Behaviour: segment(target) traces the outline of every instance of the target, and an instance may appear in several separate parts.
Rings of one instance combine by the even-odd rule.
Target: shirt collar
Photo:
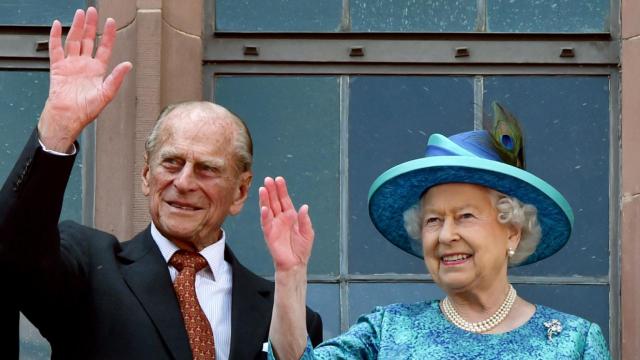
[[[226,237],[224,230],[222,230],[222,237],[216,242],[208,246],[199,252],[207,261],[208,264],[215,277],[215,275],[220,267],[224,265],[224,253]],[[170,259],[179,248],[172,242],[159,232],[152,221],[151,226],[151,234],[153,239],[157,245],[168,265]]]

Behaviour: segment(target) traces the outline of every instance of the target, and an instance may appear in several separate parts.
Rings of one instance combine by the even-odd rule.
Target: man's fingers
[[[276,184],[276,188],[280,202],[282,210],[286,211],[290,209],[294,209],[295,210],[287,189],[286,182],[284,178],[279,176],[275,180]]]
[[[111,101],[116,95],[124,79],[129,72],[132,68],[132,64],[129,62],[124,62],[117,65],[113,70],[109,76],[104,80],[103,85],[103,96],[107,101]]]
[[[49,44],[49,52],[50,64],[53,64],[64,59],[64,51],[62,47],[62,42],[61,38],[62,28],[61,24],[58,20],[54,20],[50,31]]]
[[[98,18],[97,10],[93,7],[89,7],[85,15],[85,20],[84,27],[83,36],[81,44],[81,51],[80,55],[87,56],[92,56],[93,52],[94,42],[96,34],[96,30],[97,26]]]
[[[67,57],[72,56],[77,56],[80,54],[81,46],[81,41],[82,39],[85,20],[85,14],[83,10],[77,9],[75,14],[73,20],[69,33],[67,35],[65,42],[65,53]]]
[[[110,58],[114,44],[116,36],[116,26],[115,22],[112,18],[108,18],[105,22],[103,33],[100,43],[100,45],[97,50],[95,58],[106,65],[109,63]]]

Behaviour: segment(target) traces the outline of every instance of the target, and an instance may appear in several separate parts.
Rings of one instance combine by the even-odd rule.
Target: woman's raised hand
[[[259,200],[261,225],[266,243],[273,259],[276,272],[303,268],[306,273],[306,267],[310,256],[314,238],[314,233],[307,205],[302,205],[298,212],[294,207],[288,192],[285,180],[281,176],[274,179],[267,177],[264,181],[264,186],[259,189]]]
[[[77,10],[63,48],[61,23],[56,19],[51,28],[49,42],[50,72],[50,83],[49,94],[38,125],[40,139],[47,148],[65,153],[84,128],[96,118],[104,108],[116,95],[125,77],[132,67],[131,62],[124,62],[117,65],[105,79],[116,36],[116,25],[114,20],[110,18],[106,20],[102,38],[94,56],[93,52],[97,29],[98,15],[96,8],[89,7],[87,11]]]

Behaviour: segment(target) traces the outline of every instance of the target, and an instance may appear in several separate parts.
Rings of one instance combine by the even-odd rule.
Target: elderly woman
[[[458,134],[448,138],[436,133],[429,138],[426,157],[395,166],[376,178],[369,192],[369,208],[372,221],[385,238],[406,252],[423,258],[434,281],[446,294],[445,299],[411,304],[395,304],[376,308],[372,313],[361,317],[347,332],[312,349],[306,333],[305,317],[306,275],[314,235],[307,204],[296,211],[288,195],[284,178],[266,179],[260,191],[261,221],[265,238],[274,261],[276,289],[270,336],[270,358],[287,359],[606,359],[610,357],[599,326],[581,318],[528,302],[517,295],[507,276],[507,267],[533,263],[556,253],[569,239],[573,222],[572,210],[562,195],[546,182],[521,168],[525,160],[520,156],[511,157],[511,165],[505,163],[502,146],[508,150],[519,144],[507,136],[494,140],[489,132],[483,130]]]

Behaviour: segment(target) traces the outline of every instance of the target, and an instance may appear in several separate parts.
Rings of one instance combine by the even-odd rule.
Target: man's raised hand
[[[51,28],[49,42],[50,72],[50,82],[49,95],[38,124],[39,138],[47,148],[61,152],[67,152],[82,130],[97,117],[104,108],[116,95],[125,77],[132,67],[131,62],[124,62],[117,65],[109,75],[105,78],[116,36],[116,25],[114,20],[110,18],[106,20],[100,45],[93,56],[94,42],[96,37],[98,14],[95,8],[91,7],[85,12],[77,9],[63,48],[61,23],[55,19]]]

